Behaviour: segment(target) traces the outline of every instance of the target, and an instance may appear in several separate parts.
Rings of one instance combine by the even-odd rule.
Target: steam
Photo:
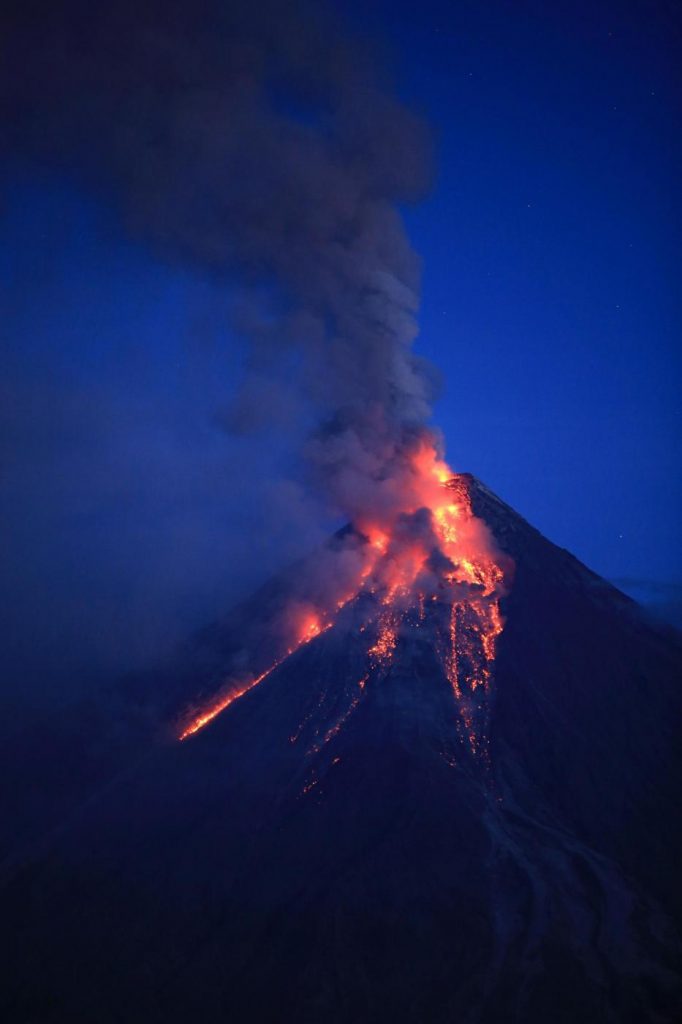
[[[352,518],[369,508],[400,511],[407,455],[427,430],[436,380],[433,370],[413,353],[421,266],[406,236],[398,205],[420,198],[428,184],[428,143],[422,123],[386,89],[366,48],[344,35],[335,19],[318,4],[283,2],[177,2],[142,0],[102,6],[68,1],[45,6],[42,17],[18,4],[3,35],[4,94],[9,97],[9,146],[41,155],[79,173],[117,205],[131,233],[165,258],[223,281],[233,300],[233,324],[250,344],[245,379],[238,398],[222,419],[229,430],[243,433],[269,424],[290,426],[304,407],[313,425],[303,452],[309,475],[332,509]]]

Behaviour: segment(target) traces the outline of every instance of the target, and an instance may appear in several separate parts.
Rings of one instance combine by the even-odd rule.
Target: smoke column
[[[270,421],[286,426],[306,409],[310,438],[303,453],[309,476],[333,512],[353,518],[369,509],[397,515],[403,506],[405,454],[419,444],[430,415],[436,374],[412,352],[419,299],[419,262],[406,237],[398,205],[418,198],[428,185],[428,141],[422,124],[384,88],[371,56],[360,43],[345,36],[332,15],[318,4],[270,2],[186,3],[146,1],[105,6],[73,2],[6,9],[2,62],[8,151],[30,152],[76,175],[117,207],[130,232],[162,257],[224,281],[232,296],[233,324],[250,344],[244,386],[224,422],[231,431],[246,432]]]
[[[17,15],[6,37],[11,144],[60,163],[117,207],[131,234],[163,258],[220,282],[231,297],[232,324],[248,342],[248,364],[241,392],[223,419],[228,430],[244,433],[267,424],[305,437],[300,454],[310,487],[332,513],[347,518],[353,526],[309,559],[280,604],[259,610],[253,633],[240,631],[240,647],[213,682],[211,696],[187,712],[178,738],[193,736],[244,694],[270,676],[286,658],[334,625],[343,610],[369,597],[367,627],[377,635],[368,647],[366,681],[389,669],[405,623],[426,621],[427,601],[438,614],[437,644],[470,750],[483,757],[496,640],[504,625],[499,603],[506,576],[487,529],[473,514],[465,485],[453,478],[430,422],[436,374],[413,353],[421,267],[404,231],[399,206],[422,195],[428,183],[428,143],[422,124],[385,88],[367,50],[343,34],[335,20],[318,4],[266,2],[171,4],[147,0],[101,11],[80,4]],[[14,53],[32,54],[29,66],[11,66]],[[263,645],[264,630],[275,642]]]

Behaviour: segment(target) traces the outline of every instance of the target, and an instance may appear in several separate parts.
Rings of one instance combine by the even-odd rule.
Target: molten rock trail
[[[415,501],[423,499],[427,504],[402,511],[391,520],[365,518],[355,527],[362,539],[362,555],[352,589],[331,608],[305,606],[302,616],[290,623],[293,635],[283,654],[255,677],[242,685],[229,680],[202,706],[185,716],[178,736],[181,741],[198,732],[241,697],[268,678],[288,658],[306,644],[336,624],[351,604],[355,607],[355,622],[364,635],[366,648],[362,690],[378,676],[390,672],[401,635],[429,624],[435,625],[436,646],[443,671],[449,681],[457,709],[456,724],[474,752],[486,758],[488,706],[498,637],[504,626],[499,603],[510,582],[513,562],[500,553],[488,528],[473,512],[466,478],[453,474],[431,446],[425,445],[415,452],[411,464]]]
[[[192,703],[172,741],[132,738],[109,777],[37,846],[16,851],[3,881],[3,915],[9,934],[1,999],[4,1020],[182,1023],[186,1021],[327,1024],[453,1024],[638,1024],[679,1020],[682,830],[679,821],[682,646],[678,635],[648,623],[633,602],[550,542],[470,475],[452,475],[428,449],[417,450],[400,500],[340,531],[324,548],[271,581],[221,623],[205,631],[181,663],[135,684],[165,722]]]

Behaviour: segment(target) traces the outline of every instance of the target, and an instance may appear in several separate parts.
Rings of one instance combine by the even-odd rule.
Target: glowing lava
[[[227,694],[216,699],[214,703],[196,717],[192,719],[179,735],[179,740],[184,740],[197,732],[210,722],[235,701],[260,683],[278,667],[281,662],[275,662],[270,668],[241,688],[233,690]]]
[[[390,609],[388,612],[383,612],[381,616],[378,636],[373,646],[369,648],[368,655],[375,664],[386,666],[391,662],[398,638],[398,625]]]
[[[270,675],[291,655],[302,646],[331,627],[334,622],[329,622],[322,626],[317,618],[307,620],[303,625],[297,641],[285,654],[262,673],[244,686],[231,689],[226,694],[223,690],[219,696],[214,698],[210,705],[198,715],[190,719],[179,734],[178,739],[183,740],[196,733],[209,723],[234,702],[258,685]]]
[[[364,543],[355,581],[344,595],[330,598],[328,607],[319,609],[308,603],[291,610],[290,645],[270,667],[246,685],[223,691],[182,729],[179,738],[183,740],[199,731],[229,706],[268,677],[288,656],[332,627],[340,611],[362,593],[372,595],[360,633],[369,637],[366,650],[367,671],[347,711],[312,750],[332,740],[363,698],[374,677],[387,676],[400,644],[401,627],[408,614],[422,627],[428,619],[434,624],[434,645],[452,689],[461,736],[475,755],[484,752],[487,726],[487,699],[492,680],[497,640],[504,626],[499,602],[505,591],[505,570],[487,526],[473,514],[467,479],[453,473],[438,455],[432,437],[426,433],[406,456],[401,470],[399,498],[380,515],[360,516],[354,527]],[[447,614],[448,627],[442,627],[444,610]]]

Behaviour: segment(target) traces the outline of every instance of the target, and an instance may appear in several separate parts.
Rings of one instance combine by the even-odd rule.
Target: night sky
[[[674,66],[682,35],[677,5],[662,3],[407,3],[337,4],[353,27],[376,38],[401,94],[428,122],[434,135],[436,175],[425,201],[404,211],[412,242],[423,260],[423,305],[417,351],[437,364],[444,379],[435,414],[454,468],[473,472],[549,537],[608,578],[682,584],[680,441],[680,319],[675,278],[680,262],[680,80]],[[57,691],[66,677],[116,671],[153,659],[322,536],[330,524],[316,520],[288,483],[291,438],[233,438],[221,426],[239,378],[244,348],[226,326],[224,290],[197,272],[167,265],[130,237],[115,207],[84,187],[69,170],[15,157],[4,167],[0,248],[2,323],[3,517],[7,523],[4,580],[11,691]]]

